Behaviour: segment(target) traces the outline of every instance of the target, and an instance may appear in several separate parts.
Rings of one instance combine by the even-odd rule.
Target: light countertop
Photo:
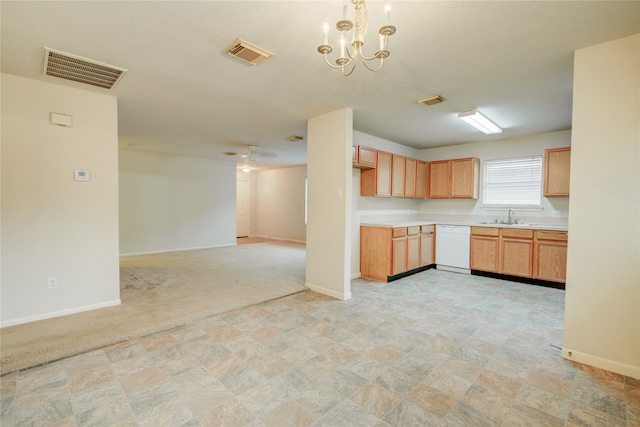
[[[451,225],[470,226],[489,227],[510,228],[531,229],[567,231],[569,226],[561,224],[527,223],[527,222],[516,224],[486,223],[486,221],[460,220],[460,221],[433,220],[385,220],[375,221],[368,220],[361,222],[361,226],[392,228],[408,227],[426,225]]]

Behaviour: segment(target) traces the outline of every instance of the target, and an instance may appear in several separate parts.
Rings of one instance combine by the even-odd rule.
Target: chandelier
[[[369,21],[366,5],[366,0],[350,0],[355,7],[355,23],[347,19],[347,1],[344,0],[343,7],[343,15],[341,20],[336,23],[337,30],[341,32],[340,39],[340,56],[335,59],[335,66],[329,61],[328,56],[333,50],[332,46],[328,42],[329,25],[325,23],[324,28],[324,42],[316,50],[323,55],[327,64],[332,68],[341,70],[343,75],[350,76],[354,70],[359,60],[363,63],[366,68],[372,71],[377,71],[382,67],[384,59],[388,57],[390,53],[387,49],[387,45],[388,37],[392,35],[396,32],[396,27],[390,24],[390,6],[387,4],[384,9],[385,15],[385,24],[378,29],[379,39],[379,49],[374,52],[372,56],[368,57],[363,53],[363,48],[367,34],[367,29]],[[352,47],[347,46],[347,33],[354,28],[350,45]],[[347,71],[349,64],[353,64],[349,70]]]

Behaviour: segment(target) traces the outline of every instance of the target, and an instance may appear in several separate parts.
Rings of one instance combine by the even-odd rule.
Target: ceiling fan
[[[279,156],[275,153],[262,151],[258,145],[248,145],[245,153],[241,154],[240,157],[246,162],[250,162],[255,163],[259,157],[275,157]],[[229,156],[234,156],[238,154],[238,152],[229,151],[222,153]]]
[[[258,148],[260,148],[256,145],[249,145],[247,149],[247,153],[243,154],[240,156],[251,162],[256,162],[258,157]]]

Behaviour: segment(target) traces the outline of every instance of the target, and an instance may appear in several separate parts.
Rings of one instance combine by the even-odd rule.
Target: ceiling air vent
[[[112,89],[124,74],[128,70],[75,55],[44,47],[44,57],[43,74],[50,76],[78,82],[94,86],[108,89]]]
[[[438,104],[443,102],[447,99],[440,95],[434,95],[423,99],[417,100],[416,103],[421,104],[423,104],[429,106]]]
[[[224,50],[230,55],[253,65],[256,65],[261,63],[273,55],[272,53],[267,51],[241,39],[238,39]]]

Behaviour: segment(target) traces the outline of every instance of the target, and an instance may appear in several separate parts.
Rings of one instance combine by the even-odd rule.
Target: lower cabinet
[[[391,277],[414,270],[419,271],[419,269],[433,264],[434,255],[433,238],[434,225],[399,227],[395,228],[381,227],[361,226],[360,243],[360,272],[363,277],[384,282],[388,282]]]
[[[526,277],[532,277],[533,241],[533,230],[515,229],[507,229],[503,228],[501,232],[499,273],[507,275]]]
[[[400,274],[406,270],[407,256],[407,228],[397,228],[392,230],[392,266],[391,275]]]
[[[434,235],[435,225],[421,225],[420,244],[420,267],[428,266],[435,263],[435,242]]]
[[[405,271],[413,270],[420,267],[421,254],[420,253],[420,225],[415,227],[407,227],[407,261],[405,267]]]
[[[499,254],[499,238],[500,228],[476,227],[471,227],[470,268],[476,270],[498,273],[499,265],[498,266]]]
[[[534,277],[543,280],[565,283],[566,279],[567,245],[567,233],[559,231],[537,230],[534,245]]]
[[[566,279],[567,231],[557,231],[488,227],[471,227],[470,269],[480,271],[564,283]]]

